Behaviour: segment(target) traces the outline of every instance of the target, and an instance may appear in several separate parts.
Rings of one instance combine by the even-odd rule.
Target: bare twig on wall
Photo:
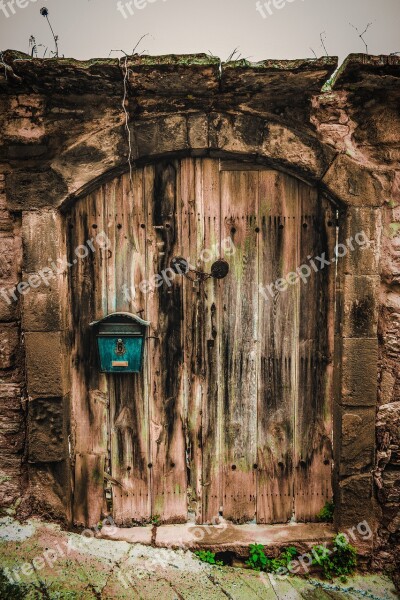
[[[371,22],[369,23],[368,23],[364,30],[360,33],[359,29],[351,23],[349,23],[350,26],[357,31],[358,35],[358,36],[362,41],[364,43],[365,47],[366,54],[369,54],[368,50],[368,46],[363,36],[364,36],[373,23]]]
[[[324,31],[320,33],[320,37],[321,45],[325,52],[325,55],[328,56],[329,56],[325,45],[325,41],[327,36],[325,31]]]
[[[149,33],[145,33],[147,34],[142,35],[138,42],[137,43],[134,47],[132,51],[132,55],[134,55],[136,50],[140,44],[142,40],[148,36],[149,36]],[[144,52],[143,50],[142,54]]]
[[[310,49],[314,55],[314,56],[317,60],[318,58],[314,50],[312,50],[314,49],[310,47]]]
[[[125,115],[125,128],[127,132],[128,146],[129,151],[128,154],[128,159],[130,182],[131,188],[133,191],[133,175],[132,158],[132,154],[131,131],[129,125],[129,116],[128,112],[126,108],[127,98],[128,92],[127,87],[129,72],[127,64],[128,57],[125,54],[124,61],[124,81],[123,79],[124,87],[124,91],[122,104]],[[120,59],[120,65],[122,60]]]
[[[129,114],[127,109],[128,95],[128,79],[130,71],[128,67],[128,54],[123,50],[110,50],[109,57],[114,52],[121,52],[124,56],[118,59],[120,66],[123,70],[123,93],[122,106],[125,118],[125,127],[127,135],[128,147],[128,159],[130,186],[133,195],[134,186],[133,183],[133,173],[132,150],[131,130],[129,126]],[[144,34],[139,40],[132,50],[132,55],[135,55],[135,52],[141,42],[148,34]]]

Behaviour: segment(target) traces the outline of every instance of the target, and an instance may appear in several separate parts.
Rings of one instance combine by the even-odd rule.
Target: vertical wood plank
[[[300,183],[301,208],[300,239],[300,263],[311,265],[312,260],[316,266],[317,272],[313,269],[305,284],[300,284],[300,313],[304,317],[300,320],[299,337],[299,391],[296,412],[295,485],[295,515],[297,521],[315,521],[318,513],[327,501],[332,498],[331,480],[332,458],[331,429],[331,400],[332,396],[331,381],[332,345],[329,335],[333,325],[328,322],[333,314],[332,305],[335,264],[327,265],[320,269],[321,263],[315,258],[324,256],[331,261],[335,242],[335,218],[332,208],[319,202],[317,191]]]
[[[226,280],[221,281],[211,278],[204,282],[201,286],[203,297],[203,319],[199,320],[199,325],[203,324],[204,332],[203,356],[204,374],[204,380],[202,388],[202,449],[203,453],[202,474],[202,523],[214,523],[218,522],[222,501],[221,460],[222,398],[219,388],[220,364],[221,310],[221,291]],[[199,262],[200,270],[209,273],[213,262],[221,257],[221,209],[219,164],[217,160],[204,159],[201,164],[201,189],[195,192],[203,208],[203,247]]]
[[[199,315],[202,311],[202,287],[186,278],[182,278],[183,316],[183,362],[182,369],[184,404],[186,427],[186,446],[188,477],[188,501],[189,517],[193,516],[197,523],[202,523],[202,404],[204,331],[199,322]],[[194,159],[183,159],[180,164],[180,206],[178,210],[180,237],[180,254],[194,266],[199,256],[199,217],[198,213],[201,208],[198,202],[203,200],[198,194],[201,187],[201,162]]]
[[[76,487],[74,498],[74,520],[75,524],[87,527],[95,527],[98,523],[102,514],[104,499],[104,478],[105,456],[96,454],[77,454],[75,460],[75,480],[80,483]]]
[[[110,399],[111,447],[111,475],[120,485],[113,485],[113,507],[114,519],[117,524],[141,523],[150,519],[150,487],[148,477],[149,445],[148,400],[146,392],[145,375],[143,371],[136,374],[121,374],[109,376]],[[114,272],[109,277],[109,281],[115,282],[115,304],[117,311],[131,311],[137,314],[145,311],[145,299],[141,282],[145,280],[146,272],[145,245],[141,227],[144,221],[142,186],[142,170],[133,172],[134,194],[133,196],[128,174],[115,181],[114,194],[111,194],[108,209],[110,227],[109,232],[114,254],[109,264],[109,270]]]
[[[274,284],[289,273],[295,271],[298,265],[298,238],[296,234],[299,218],[297,181],[279,172],[260,172],[260,214],[261,224],[259,253],[260,277],[263,292],[259,293],[260,311],[260,331],[261,337],[258,412],[258,424],[257,523],[283,523],[291,519],[293,512],[293,454],[294,420],[297,393],[299,297],[298,284],[288,287],[287,291],[279,292]]]
[[[184,422],[182,390],[182,364],[183,356],[182,333],[182,281],[177,277],[166,283],[164,280],[149,299],[149,315],[158,338],[152,342],[149,359],[153,367],[150,371],[150,396],[152,487],[152,514],[160,516],[162,522],[187,522],[187,487]],[[177,220],[177,164],[166,160],[156,165],[154,169],[154,183],[147,184],[147,179],[151,171],[146,172],[146,203],[148,210],[148,233],[150,237],[153,255],[151,277],[168,275],[171,259],[179,253],[179,239]],[[147,195],[147,190],[152,191],[151,197]]]
[[[257,237],[256,229],[258,198],[258,172],[221,172],[221,212],[223,216],[223,237],[231,235],[236,248],[230,275],[224,282],[222,288],[222,328],[221,373],[220,384],[222,388],[224,412],[223,419],[224,443],[223,489],[223,518],[239,523],[250,521],[255,518],[256,479],[254,466],[256,461],[257,393],[257,356],[258,302],[256,284],[258,280]]]
[[[71,372],[72,446],[75,454],[74,511],[74,519],[89,526],[89,523],[98,522],[104,501],[104,487],[103,474],[105,458],[107,453],[107,401],[105,379],[91,366],[97,364],[96,350],[89,325],[101,310],[97,298],[101,293],[101,254],[94,238],[96,234],[99,214],[103,212],[103,194],[101,189],[78,202],[71,217],[69,231],[69,262],[73,264],[69,271],[70,291],[72,303]],[[101,473],[97,467],[91,470],[91,464],[102,465]],[[88,241],[92,241],[95,251],[91,250]],[[80,246],[84,246],[88,249],[86,257],[83,250]],[[76,251],[79,247],[79,257]]]

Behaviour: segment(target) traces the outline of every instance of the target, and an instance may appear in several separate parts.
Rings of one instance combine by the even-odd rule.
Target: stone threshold
[[[123,541],[133,544],[153,545],[153,547],[174,549],[181,548],[188,550],[205,549],[215,552],[231,552],[238,556],[248,556],[248,548],[251,543],[258,543],[271,548],[271,552],[289,545],[294,545],[299,552],[306,552],[315,544],[322,544],[331,542],[336,533],[333,525],[322,523],[291,524],[277,525],[259,525],[253,524],[237,525],[230,523],[224,523],[219,525],[200,525],[190,524],[135,527],[131,528],[103,527],[96,537],[100,539]]]

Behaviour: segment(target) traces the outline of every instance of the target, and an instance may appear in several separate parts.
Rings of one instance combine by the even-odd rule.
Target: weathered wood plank
[[[184,407],[186,419],[186,444],[188,479],[188,504],[189,512],[194,513],[196,523],[202,523],[202,443],[201,439],[202,421],[202,357],[204,332],[199,326],[199,304],[201,300],[198,285],[182,277],[183,319],[183,355],[182,374]],[[180,165],[180,205],[177,212],[179,222],[180,240],[180,254],[194,266],[199,255],[198,240],[198,208],[199,199],[197,194],[199,174],[202,172],[196,168],[196,159],[183,159]]]
[[[88,197],[83,207],[86,225],[80,245],[86,245],[88,253],[86,257],[79,259],[79,263],[83,263],[81,272],[84,279],[86,292],[84,296],[84,301],[87,305],[87,313],[88,319],[81,315],[82,347],[84,351],[81,359],[81,363],[85,370],[85,380],[88,384],[87,392],[90,435],[86,429],[85,436],[91,441],[90,452],[107,455],[107,415],[108,411],[107,390],[107,381],[105,375],[100,373],[98,368],[96,344],[92,332],[89,328],[89,323],[95,319],[102,317],[108,300],[104,297],[107,260],[103,260],[102,251],[106,259],[108,255],[107,248],[102,248],[105,238],[101,237],[96,242],[96,236],[107,228],[104,222],[104,188],[100,188]],[[86,373],[89,367],[89,379]],[[91,363],[96,367],[90,369]],[[89,353],[89,365],[87,357]]]
[[[101,286],[101,282],[97,276],[99,265],[98,247],[93,239],[96,229],[98,212],[102,211],[102,191],[99,190],[77,204],[69,229],[69,262],[73,265],[68,272],[72,305],[71,317],[72,327],[71,352],[71,373],[72,447],[75,457],[75,480],[74,485],[75,505],[74,520],[81,522],[85,518],[97,523],[101,516],[104,499],[103,477],[94,477],[92,470],[83,478],[82,474],[86,467],[79,457],[98,455],[98,460],[102,462],[104,471],[104,462],[107,451],[107,400],[104,377],[100,376],[97,368],[92,367],[97,364],[96,350],[88,324],[93,320],[98,309],[93,292],[94,287]],[[91,242],[95,251],[89,248]],[[86,246],[87,256],[82,248]],[[88,520],[84,524],[90,526]]]
[[[221,305],[221,292],[224,282],[211,278],[199,286],[203,297],[203,318],[199,320],[199,326],[203,322],[204,335],[203,340],[203,365],[204,373],[202,407],[202,446],[203,450],[202,481],[203,488],[202,523],[217,523],[222,504],[221,449],[221,433],[223,419],[222,398],[219,385],[220,371]],[[201,162],[201,190],[195,190],[203,209],[203,247],[199,257],[199,269],[209,273],[213,262],[221,257],[221,215],[220,176],[217,161],[206,159]]]
[[[120,485],[113,485],[113,517],[117,525],[130,525],[134,523],[141,523],[148,520],[150,516],[150,491],[147,479],[147,421],[144,417],[142,405],[142,394],[138,394],[138,386],[134,384],[132,376],[119,374],[110,377],[110,416],[112,428],[111,433],[111,448],[112,464],[111,475]]]
[[[108,314],[110,314],[117,311],[117,288],[116,277],[117,277],[115,261],[117,238],[116,231],[117,233],[116,212],[118,204],[118,199],[116,195],[117,182],[114,178],[114,180],[105,184],[105,203],[107,226],[107,234],[110,241],[109,248],[107,254],[107,265],[106,269],[107,283],[107,306]]]
[[[175,278],[167,283],[163,282],[154,295],[150,298],[149,315],[152,322],[157,329],[157,338],[151,345],[151,352],[149,359],[153,367],[150,371],[150,397],[152,488],[152,515],[159,515],[163,522],[187,522],[187,502],[186,493],[187,487],[183,404],[182,391],[182,367],[183,355],[182,332],[182,283],[179,278]],[[152,266],[154,270],[152,276],[164,274],[168,276],[171,259],[179,253],[179,236],[176,217],[177,205],[177,164],[170,162],[163,162],[154,167],[154,183],[148,186],[154,192],[150,198],[147,193],[147,177],[145,197],[148,208],[149,231],[155,251]]]
[[[223,517],[234,522],[246,522],[255,519],[256,478],[254,467],[256,460],[257,400],[257,359],[258,299],[254,283],[258,281],[257,238],[256,227],[258,199],[258,172],[221,172],[221,213],[223,220],[223,237],[231,235],[236,248],[230,275],[224,281],[222,288],[222,318],[221,377],[224,410],[223,421],[224,440],[223,491]]]
[[[95,250],[93,260],[94,273],[93,274],[94,304],[94,319],[98,320],[106,316],[108,309],[107,286],[107,276],[106,269],[109,256],[107,230],[108,232],[107,221],[107,217],[105,201],[105,189],[103,185],[94,193],[89,197],[92,201],[89,216],[92,220],[89,224]],[[96,243],[96,236],[100,237]]]
[[[335,241],[335,217],[332,210],[327,204],[319,202],[317,190],[300,185],[301,195],[300,252],[300,262],[311,266],[312,272],[305,283],[300,283],[300,311],[301,317],[299,331],[299,393],[296,407],[295,464],[295,515],[297,521],[314,521],[318,512],[332,496],[331,481],[332,457],[331,430],[331,379],[328,366],[332,361],[332,350],[328,332],[332,330],[328,316],[334,313],[331,309],[332,288],[335,272],[335,265],[320,267],[321,263],[315,258],[324,256],[332,260]]]
[[[260,361],[258,411],[258,421],[257,523],[284,523],[292,517],[293,509],[293,454],[294,414],[297,389],[298,331],[299,312],[298,307],[298,285],[289,286],[286,291],[279,292],[274,284],[278,279],[286,277],[288,273],[295,271],[298,265],[298,245],[296,231],[298,220],[298,193],[297,182],[288,176],[276,172],[260,174],[260,216],[261,224],[259,254],[260,270],[260,283],[264,292],[259,293],[260,323]]]
[[[145,392],[145,376],[142,372],[137,374],[117,375],[109,376],[111,431],[111,476],[122,485],[113,487],[113,506],[114,520],[119,524],[142,523],[150,518],[150,487],[148,477],[149,448],[148,417],[148,398]],[[113,205],[107,207],[110,220],[109,234],[113,249],[113,256],[109,263],[109,270],[114,272],[108,279],[115,282],[115,306],[118,311],[131,311],[137,313],[145,310],[145,300],[141,283],[146,277],[145,248],[141,226],[144,220],[142,187],[141,183],[142,171],[134,173],[135,197],[133,197],[128,174],[116,181],[115,192],[110,199]]]
[[[87,527],[93,527],[97,525],[100,519],[102,512],[104,500],[104,478],[105,456],[96,454],[77,454],[75,458],[75,482],[74,505],[74,521],[77,525],[81,525]]]

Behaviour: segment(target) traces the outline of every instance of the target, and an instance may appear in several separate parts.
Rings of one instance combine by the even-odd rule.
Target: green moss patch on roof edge
[[[338,57],[333,56],[331,57],[323,57],[316,59],[296,59],[282,60],[268,59],[257,62],[250,62],[244,59],[222,63],[222,69],[229,69],[248,68],[261,71],[272,71],[276,70],[287,71],[297,71],[316,70],[322,68],[336,68],[338,61]]]

